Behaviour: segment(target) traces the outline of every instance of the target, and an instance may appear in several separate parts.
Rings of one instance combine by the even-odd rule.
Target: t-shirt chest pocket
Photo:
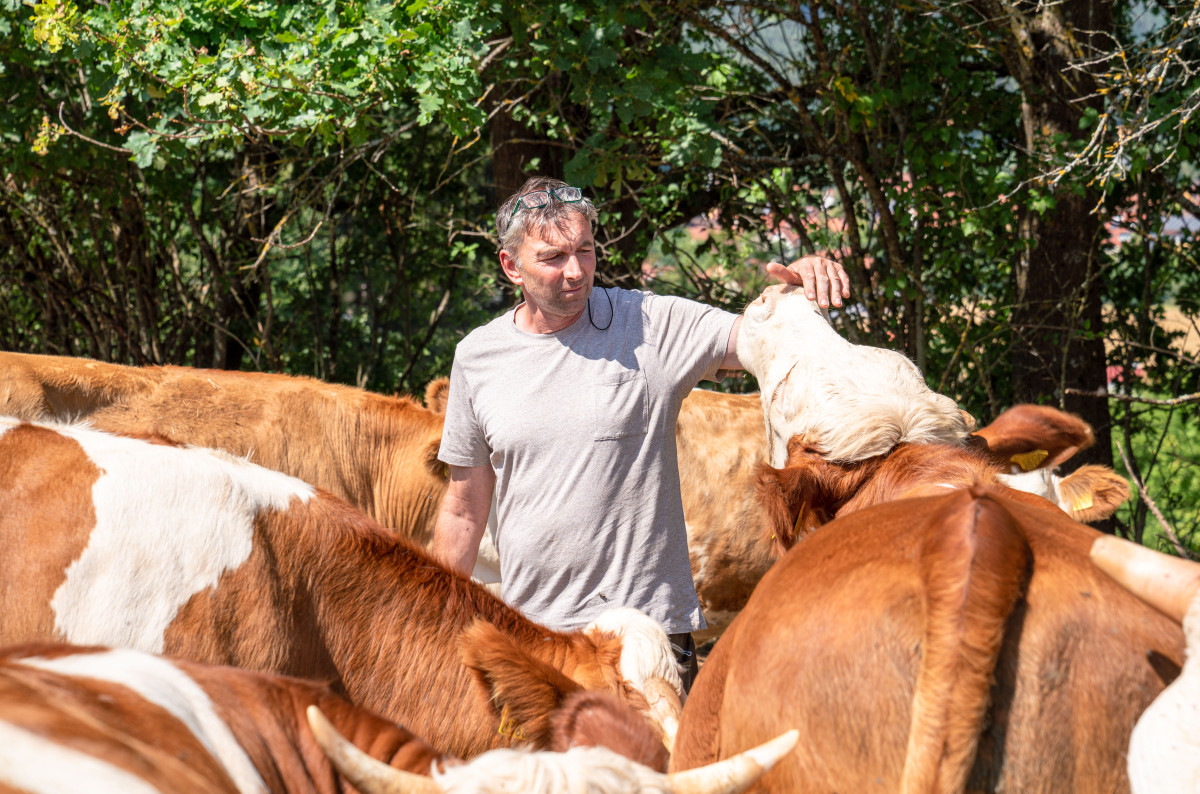
[[[595,441],[616,439],[647,434],[648,428],[648,387],[645,373],[639,369],[598,378],[593,385],[593,435]]]

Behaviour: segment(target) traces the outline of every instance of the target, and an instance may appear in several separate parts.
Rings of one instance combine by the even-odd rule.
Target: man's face
[[[595,245],[589,221],[582,214],[570,213],[565,233],[553,226],[543,229],[540,236],[531,231],[517,250],[517,263],[505,252],[501,252],[501,259],[506,275],[515,283],[522,286],[529,309],[549,317],[573,320],[585,307],[593,285],[596,263]]]

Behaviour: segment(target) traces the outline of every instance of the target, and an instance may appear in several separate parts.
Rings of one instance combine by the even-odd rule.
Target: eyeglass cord
[[[601,288],[608,300],[610,311],[610,317],[607,325],[602,328],[596,325],[592,313],[590,297],[587,303],[589,321],[597,330],[604,331],[608,330],[611,326],[615,315],[611,298],[606,288]]]

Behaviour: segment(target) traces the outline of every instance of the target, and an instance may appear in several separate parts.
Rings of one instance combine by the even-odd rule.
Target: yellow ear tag
[[[1048,451],[1039,449],[1030,452],[1014,454],[1010,457],[1010,461],[1016,464],[1025,472],[1031,471],[1037,468],[1049,455]]]
[[[1072,511],[1076,513],[1091,508],[1094,504],[1093,495],[1089,492],[1085,492],[1077,496],[1072,505]]]

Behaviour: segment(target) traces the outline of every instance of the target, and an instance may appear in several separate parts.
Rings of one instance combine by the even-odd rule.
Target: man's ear
[[[501,250],[499,254],[501,266],[507,278],[513,283],[517,285],[523,285],[523,280],[520,272],[516,265],[516,258],[507,251]]]

